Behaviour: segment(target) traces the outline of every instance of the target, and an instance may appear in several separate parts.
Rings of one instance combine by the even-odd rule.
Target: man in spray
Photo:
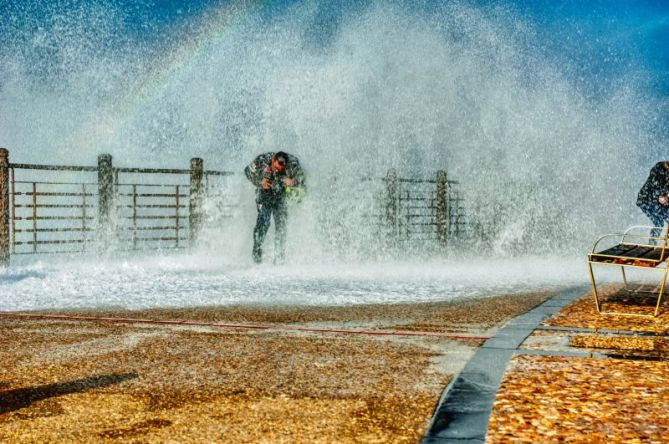
[[[669,161],[663,161],[655,164],[651,170],[647,179],[638,194],[637,205],[648,217],[656,228],[651,231],[651,236],[658,237],[664,224],[669,218]]]
[[[300,201],[305,189],[305,176],[297,158],[284,152],[280,151],[262,154],[255,158],[245,169],[245,175],[256,187],[256,201],[258,213],[253,239],[254,241],[252,253],[254,262],[258,263],[262,262],[262,244],[269,228],[271,215],[274,214],[275,230],[275,263],[283,263],[285,256],[286,224],[287,220],[287,200]]]

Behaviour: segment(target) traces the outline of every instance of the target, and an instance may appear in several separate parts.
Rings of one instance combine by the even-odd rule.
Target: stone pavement
[[[596,311],[591,293],[586,286],[561,292],[530,311],[513,319],[480,347],[458,376],[444,390],[422,444],[524,442],[559,442],[656,443],[669,442],[669,331],[669,303],[665,302],[658,317],[603,316]],[[607,309],[645,314],[654,311],[654,300],[628,291],[621,286],[609,285],[602,292]]]
[[[480,347],[461,372],[446,388],[443,393],[422,444],[465,443],[484,443],[493,404],[508,362],[518,352],[518,348],[541,323],[587,291],[587,287],[578,287],[561,292],[530,311],[511,320]],[[566,356],[573,355],[575,352],[533,350],[523,350],[522,353],[530,353]]]

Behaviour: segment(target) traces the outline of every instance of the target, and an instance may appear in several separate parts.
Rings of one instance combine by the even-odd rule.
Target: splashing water
[[[289,233],[293,260],[328,264],[330,249],[322,245],[323,215],[365,210],[345,192],[324,203],[333,176],[352,184],[362,177],[382,175],[393,166],[407,176],[429,177],[440,167],[462,183],[477,251],[489,256],[582,255],[594,236],[644,219],[634,206],[634,196],[667,134],[660,117],[668,104],[644,91],[646,79],[638,70],[623,73],[592,95],[578,76],[582,73],[568,55],[548,52],[537,25],[512,8],[455,1],[439,7],[398,2],[373,2],[338,13],[338,20],[322,21],[326,3],[313,1],[275,11],[265,2],[247,1],[209,6],[186,22],[168,25],[151,21],[151,16],[134,17],[111,1],[35,2],[13,5],[0,30],[6,42],[0,50],[0,102],[4,111],[0,124],[0,145],[8,147],[15,162],[93,164],[96,154],[110,152],[119,166],[184,166],[194,155],[205,158],[206,168],[239,171],[258,153],[281,148],[298,155],[308,172],[311,189],[309,202],[294,210]],[[250,185],[241,181],[237,199],[248,204],[225,229],[208,233],[208,246],[226,259],[223,275],[242,281],[249,276],[233,267],[248,255],[254,213]],[[456,281],[454,272],[468,272],[449,261],[443,279]],[[24,281],[40,280],[28,272],[26,280],[7,275],[14,293]],[[372,242],[365,236],[351,243]]]
[[[113,308],[142,309],[146,308],[257,304],[323,306],[445,301],[537,291],[547,291],[583,283],[581,262],[567,260],[551,274],[545,273],[555,259],[529,258],[499,262],[494,267],[486,260],[455,261],[451,260],[434,260],[417,264],[412,262],[307,264],[300,262],[284,266],[265,265],[252,267],[242,264],[229,264],[219,258],[208,256],[165,256],[89,261],[73,258],[67,266],[46,260],[18,266],[0,272],[0,311],[33,310],[56,308]]]

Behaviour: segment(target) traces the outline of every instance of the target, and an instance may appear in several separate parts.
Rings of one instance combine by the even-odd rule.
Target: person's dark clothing
[[[258,209],[258,214],[256,224],[254,231],[254,241],[252,254],[254,262],[259,263],[262,261],[262,245],[269,228],[272,215],[273,213],[275,226],[275,249],[276,253],[275,262],[282,263],[285,258],[285,246],[287,227],[286,228],[287,216],[287,206],[284,199],[280,199],[275,201],[257,205]]]
[[[245,169],[245,175],[256,187],[256,201],[258,212],[256,224],[254,231],[253,259],[257,263],[262,262],[262,244],[269,228],[272,215],[274,215],[275,229],[275,239],[276,261],[281,263],[285,256],[285,248],[287,213],[285,185],[281,181],[286,178],[290,178],[296,181],[295,186],[305,187],[304,173],[297,158],[288,154],[286,166],[283,172],[273,171],[271,164],[275,153],[270,152],[257,156]],[[260,182],[264,179],[268,179],[272,186],[267,190],[260,188]]]
[[[287,154],[287,161],[285,170],[281,173],[272,171],[271,164],[272,159],[275,154],[274,151],[257,156],[245,169],[245,175],[256,187],[256,202],[260,204],[285,199],[285,188],[281,180],[288,178],[296,179],[296,186],[304,187],[304,174],[298,159],[294,156]],[[262,189],[259,185],[261,180],[267,178],[271,183],[271,188],[267,190]]]
[[[669,171],[664,166],[665,162],[658,162],[652,168],[646,181],[638,193],[637,201],[637,205],[651,221],[655,227],[663,227],[666,221],[669,220],[669,205],[663,205],[658,202],[658,198],[663,195],[665,196],[669,195]],[[652,235],[655,237],[659,236],[661,230],[653,230]]]

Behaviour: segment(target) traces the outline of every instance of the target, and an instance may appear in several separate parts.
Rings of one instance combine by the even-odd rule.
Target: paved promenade
[[[235,306],[135,311],[103,310],[48,313],[0,313],[0,433],[0,442],[14,443],[73,442],[135,442],[336,443],[416,443],[422,438],[442,390],[498,326],[543,302],[551,293],[504,295],[450,302],[334,307],[277,306]]]
[[[597,313],[588,288],[576,288],[560,293],[528,312],[510,321],[479,348],[464,368],[445,390],[422,444],[456,443],[549,442],[665,442],[669,433],[669,376],[667,334],[669,330],[668,306],[657,319],[616,316],[602,316]],[[622,289],[612,288],[607,291],[608,303],[621,310],[634,301],[638,304],[632,311],[652,310],[652,300],[630,300]]]

